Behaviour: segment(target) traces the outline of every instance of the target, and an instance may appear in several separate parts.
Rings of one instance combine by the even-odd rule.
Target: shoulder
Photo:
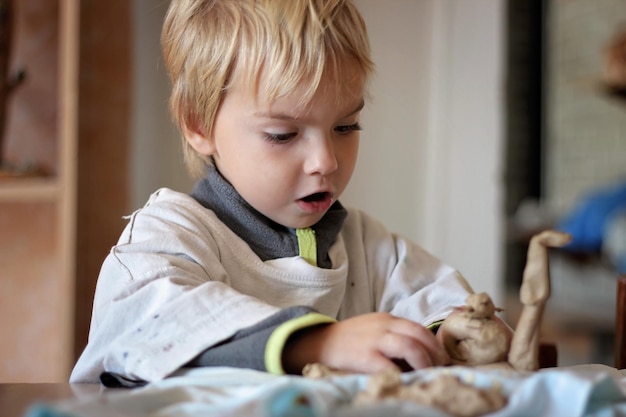
[[[222,221],[218,217],[214,211],[205,207],[189,195],[166,188],[161,188],[152,194],[144,206],[127,217],[128,223],[118,243],[123,244],[145,242],[150,242],[158,247],[169,245],[175,247],[194,247],[201,253],[205,252],[211,248],[216,251],[218,247],[222,247],[222,251],[229,247],[228,252],[249,256],[248,252],[252,253],[242,239]]]
[[[109,276],[114,278],[121,274],[126,275],[128,281],[132,281],[157,278],[176,270],[176,274],[187,274],[191,276],[216,276],[220,267],[220,260],[225,254],[242,253],[246,254],[242,241],[211,211],[186,194],[163,188],[152,194],[145,205],[126,218],[128,222],[118,240],[117,244],[113,246],[102,267],[101,277]]]
[[[144,211],[159,210],[179,212],[201,212],[207,210],[190,195],[167,188],[160,188],[151,195],[143,207],[138,211]]]
[[[370,237],[377,236],[383,236],[390,237],[393,235],[382,222],[364,211],[353,207],[345,207],[348,213],[342,231],[343,234],[356,234]]]
[[[189,195],[184,193],[165,188],[161,188],[153,193],[143,207],[134,212],[130,217],[137,216],[142,217],[146,217],[150,216],[160,218],[164,220],[168,219],[173,220],[175,219],[180,220],[184,219],[204,221],[208,219],[217,219],[212,210],[206,208]]]
[[[150,236],[157,236],[167,232],[171,236],[185,234],[196,235],[200,236],[209,231],[218,230],[226,227],[217,217],[214,212],[204,207],[189,195],[166,188],[161,188],[151,195],[145,205],[137,210],[127,217],[128,223],[124,234],[121,239],[124,240],[124,235],[129,240],[145,239]]]

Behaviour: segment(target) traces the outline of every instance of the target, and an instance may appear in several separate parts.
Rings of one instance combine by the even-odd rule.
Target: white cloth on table
[[[110,393],[35,407],[29,411],[28,417],[132,417],[143,416],[166,417],[242,416],[303,417],[337,417],[404,416],[441,417],[447,415],[441,411],[407,402],[382,403],[378,406],[358,407],[350,404],[357,392],[364,389],[368,379],[367,375],[350,375],[319,379],[311,379],[295,376],[278,376],[251,370],[219,367],[187,370],[169,378],[138,389]],[[604,365],[581,365],[572,367],[543,369],[535,373],[518,373],[509,371],[482,370],[463,367],[439,367],[405,373],[403,377],[406,382],[432,378],[442,373],[452,373],[459,376],[466,383],[483,388],[497,388],[509,397],[507,407],[489,415],[495,417],[552,417],[557,416],[578,417],[603,417],[626,415],[626,373]],[[308,406],[295,398],[308,398]]]

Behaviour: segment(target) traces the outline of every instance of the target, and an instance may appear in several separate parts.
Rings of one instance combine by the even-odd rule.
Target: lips
[[[300,208],[304,211],[309,213],[324,212],[331,206],[332,202],[332,194],[329,192],[317,192],[304,197],[297,201]]]

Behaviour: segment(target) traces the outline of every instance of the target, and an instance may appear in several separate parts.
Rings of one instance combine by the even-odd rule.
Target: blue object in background
[[[598,252],[602,250],[606,234],[613,218],[626,211],[626,181],[590,193],[582,199],[572,212],[565,216],[557,226],[557,229],[572,235],[572,241],[564,248],[572,251],[587,252]]]

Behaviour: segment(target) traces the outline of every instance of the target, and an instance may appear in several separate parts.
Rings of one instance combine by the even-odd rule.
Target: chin
[[[317,216],[314,218],[309,218],[303,219],[305,218],[296,219],[288,224],[283,224],[287,227],[297,229],[302,229],[306,228],[311,227],[321,220],[322,216]]]
[[[318,220],[314,222],[295,222],[291,225],[287,225],[287,227],[295,229],[303,229],[311,227],[316,224]]]
[[[273,221],[285,227],[289,228],[298,229],[302,229],[310,227],[314,225],[320,221],[324,216],[327,212],[319,213],[305,213],[300,212],[296,213],[292,213],[288,214],[283,212],[284,216],[278,216],[272,217],[265,215]]]

